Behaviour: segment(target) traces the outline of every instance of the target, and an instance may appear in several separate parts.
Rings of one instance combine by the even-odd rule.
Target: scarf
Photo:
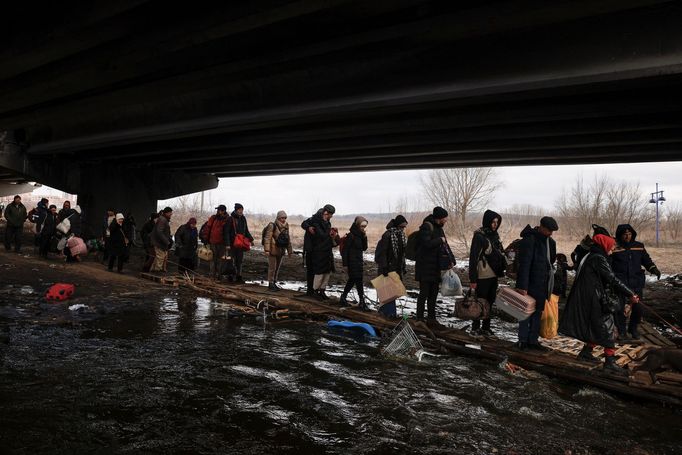
[[[388,229],[390,236],[392,249],[394,253],[395,258],[401,257],[399,255],[399,246],[401,246],[403,252],[404,251],[407,243],[407,238],[404,231],[396,227],[392,227]],[[405,260],[404,254],[402,260],[404,266]]]
[[[489,227],[480,227],[476,232],[484,236],[491,244],[492,248],[499,251],[503,253],[504,249],[502,244],[500,240],[498,232],[493,230]]]

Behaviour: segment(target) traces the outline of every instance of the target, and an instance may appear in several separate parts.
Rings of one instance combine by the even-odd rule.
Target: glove
[[[382,271],[380,272],[384,277],[388,277],[389,272],[388,271],[387,269],[382,269]]]
[[[661,273],[659,269],[655,266],[654,266],[648,271],[654,275],[656,275],[658,280],[662,279],[661,278]]]

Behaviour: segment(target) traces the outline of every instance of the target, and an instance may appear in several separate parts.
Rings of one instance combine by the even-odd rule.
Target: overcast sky
[[[423,209],[429,210],[432,206],[423,199],[420,180],[428,171],[388,171],[380,172],[312,174],[221,179],[219,188],[205,193],[205,208],[211,208],[223,202],[231,209],[236,201],[242,203],[249,213],[273,213],[284,208],[290,215],[300,214],[309,215],[326,203],[335,205],[338,214],[371,213],[393,211],[399,199],[408,198],[411,210],[418,205]],[[616,181],[625,180],[641,184],[642,198],[647,201],[654,190],[656,182],[660,183],[668,204],[682,204],[682,162],[593,165],[502,167],[496,169],[501,186],[490,205],[492,209],[501,211],[517,204],[528,204],[542,207],[551,211],[564,190],[569,189],[580,176],[587,182],[603,174]],[[176,202],[172,199],[159,204],[174,206]],[[38,192],[51,193],[50,189],[44,188]]]
[[[339,173],[221,179],[218,189],[205,193],[205,205],[213,207],[224,202],[230,209],[235,202],[241,202],[250,213],[271,213],[283,208],[290,214],[309,214],[326,203],[334,204],[340,214],[385,212],[394,207],[399,199],[406,197],[411,201],[417,201],[422,195],[420,177],[429,171],[389,171],[385,172]],[[569,189],[580,176],[587,182],[603,174],[616,181],[621,180],[641,183],[642,198],[648,200],[655,189],[656,182],[660,183],[669,204],[682,203],[682,162],[662,163],[637,163],[631,164],[510,167],[496,168],[501,186],[491,204],[491,208],[503,210],[517,204],[530,204],[551,210],[564,189]]]

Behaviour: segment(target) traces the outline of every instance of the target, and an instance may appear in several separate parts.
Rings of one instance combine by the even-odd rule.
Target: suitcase
[[[495,304],[498,308],[516,319],[520,321],[527,319],[535,311],[536,303],[534,299],[530,296],[523,296],[510,287],[503,287],[498,292]]]
[[[73,236],[67,240],[67,246],[70,250],[71,256],[83,255],[87,254],[88,250],[86,245],[84,241],[79,237]]]

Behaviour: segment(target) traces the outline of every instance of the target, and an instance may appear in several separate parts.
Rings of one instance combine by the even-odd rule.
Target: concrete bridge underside
[[[0,130],[6,131],[0,156],[0,180],[37,181],[77,194],[93,213],[139,198],[137,212],[148,211],[156,199],[214,187],[218,177],[295,173],[463,166],[618,162],[679,160],[682,154],[682,2],[631,0],[577,1],[500,1],[460,2],[405,0],[367,2],[334,0],[227,2],[220,6],[172,7],[164,1],[128,1],[96,5],[84,1],[35,9],[23,2],[4,6],[4,16],[31,19],[7,22],[0,32]]]

